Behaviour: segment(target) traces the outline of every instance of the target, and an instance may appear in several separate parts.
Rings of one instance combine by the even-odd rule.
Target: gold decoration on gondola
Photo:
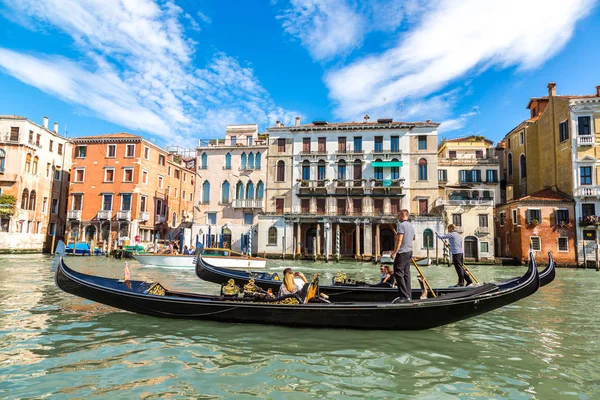
[[[346,283],[348,279],[346,274],[340,271],[339,270],[336,274],[335,278],[335,282],[340,283]]]
[[[300,304],[300,303],[296,297],[289,297],[282,300],[275,303],[277,304],[295,305]]]
[[[159,296],[165,296],[165,288],[159,283],[157,282],[153,284],[146,292],[148,294]]]
[[[252,277],[248,282],[248,283],[244,285],[244,293],[246,294],[265,293],[267,293],[263,289],[257,286],[256,287],[255,281]]]
[[[233,279],[229,279],[228,283],[227,284],[222,286],[221,290],[221,294],[231,296],[236,295],[240,293],[240,289],[235,283]]]

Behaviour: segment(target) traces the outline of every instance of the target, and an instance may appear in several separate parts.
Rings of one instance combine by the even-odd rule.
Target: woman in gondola
[[[388,265],[381,265],[380,272],[381,270],[381,278],[379,283],[371,286],[378,287],[394,287],[395,283],[395,278],[393,272],[392,267]]]
[[[304,284],[308,283],[307,279],[302,272],[295,272],[290,268],[286,268],[283,272],[284,275],[283,282],[279,289],[278,296],[283,296],[296,293],[299,294],[301,293],[303,286],[299,286],[295,281],[295,277],[296,278],[300,279]]]

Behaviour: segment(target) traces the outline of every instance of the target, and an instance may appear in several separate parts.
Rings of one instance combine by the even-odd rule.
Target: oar
[[[479,282],[472,272],[471,272],[463,262],[462,265],[462,266],[468,274],[472,277],[476,284],[479,284]],[[443,241],[446,246],[447,246],[448,250],[449,254],[450,252],[450,248],[449,244],[448,244],[444,241]]]
[[[417,264],[413,258],[410,259],[417,270],[424,283],[431,293],[433,297],[437,297],[426,278]]]

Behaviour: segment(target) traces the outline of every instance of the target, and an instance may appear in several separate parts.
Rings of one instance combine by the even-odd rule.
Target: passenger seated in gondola
[[[381,273],[381,278],[379,283],[371,286],[380,287],[394,287],[395,283],[395,279],[391,266],[387,265],[381,265],[380,269]]]
[[[283,272],[284,276],[282,285],[281,285],[278,293],[278,297],[296,293],[299,294],[301,293],[303,287],[298,285],[295,281],[295,278],[299,278],[304,284],[308,283],[307,279],[302,272],[295,272],[290,268],[286,268]]]
[[[184,255],[192,255],[193,253],[189,250],[187,245],[185,245],[182,253]]]

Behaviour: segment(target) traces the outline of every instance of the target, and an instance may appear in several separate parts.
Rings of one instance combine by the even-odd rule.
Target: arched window
[[[204,204],[208,204],[210,201],[210,185],[209,181],[204,181],[203,185],[202,186],[203,191],[202,202]]]
[[[208,157],[207,153],[203,153],[201,157],[201,168],[203,169],[207,169],[208,167]]]
[[[268,245],[277,245],[277,228],[273,226],[269,228],[268,233]]]
[[[257,153],[255,159],[255,168],[256,170],[260,170],[261,168],[261,160],[262,156],[261,153]]]
[[[434,244],[433,237],[433,233],[431,229],[425,229],[423,233],[423,248],[429,248],[429,249],[433,248],[433,242]]]
[[[253,153],[250,153],[248,157],[248,168],[250,169],[254,169],[255,160],[254,155]]]
[[[225,157],[225,169],[231,169],[231,154],[229,153],[227,153]]]
[[[302,164],[302,180],[310,180],[310,163],[308,160],[304,160]]]
[[[361,160],[358,159],[354,161],[353,179],[355,180],[359,180],[362,179],[362,164]]]
[[[492,199],[491,192],[487,190],[485,191],[483,191],[483,198],[487,200],[488,200]]]
[[[281,182],[285,181],[285,162],[282,160],[281,160],[277,162],[276,176],[276,180],[277,182]]]
[[[242,182],[240,181],[239,180],[236,186],[236,199],[240,200],[244,199],[244,186]]]
[[[254,199],[254,185],[252,181],[249,181],[246,188],[246,198],[249,199]]]
[[[324,160],[320,160],[318,161],[317,170],[317,179],[320,181],[322,181],[326,179],[326,163]]]
[[[395,180],[400,179],[399,174],[399,167],[391,167],[391,179]],[[391,162],[398,162],[399,160],[395,158],[391,160],[393,161]]]
[[[241,154],[241,164],[240,169],[245,170],[247,167],[247,156],[245,152]]]
[[[172,214],[172,226],[174,229],[177,225],[177,214],[178,213],[174,212]]]
[[[4,150],[2,149],[0,149],[0,172],[3,172],[5,168],[5,159],[6,155]]]
[[[36,206],[36,191],[34,190],[32,190],[29,197],[29,202],[28,206],[30,210],[35,210]]]
[[[222,187],[222,192],[221,203],[226,204],[227,204],[231,201],[229,201],[230,197],[230,185],[228,181],[227,180],[223,182]]]
[[[521,179],[526,178],[527,174],[526,173],[526,158],[524,154],[521,154],[520,159],[519,165],[520,167],[520,177]]]
[[[513,172],[512,158],[512,154],[510,153],[508,153],[507,158],[507,172],[508,176],[512,176]]]
[[[264,183],[261,181],[259,181],[257,185],[256,194],[256,198],[259,199],[263,199],[264,197]]]
[[[31,154],[27,154],[26,156],[25,171],[25,172],[29,173],[31,170],[31,161],[32,157]]]
[[[343,160],[341,160],[338,164],[337,179],[340,181],[345,181],[346,179],[346,162]]]
[[[27,210],[29,196],[29,192],[28,189],[24,189],[22,193],[21,209],[23,210]]]
[[[479,191],[476,190],[472,192],[472,198],[474,199],[478,199],[479,197]]]
[[[38,163],[39,159],[36,155],[33,160],[32,174],[37,175],[38,169]]]
[[[379,180],[383,180],[383,167],[374,167],[374,178]],[[379,159],[374,160],[377,162],[381,162],[383,160]]]
[[[418,165],[418,180],[422,181],[426,181],[428,178],[427,164],[427,160],[423,158],[419,160]]]

